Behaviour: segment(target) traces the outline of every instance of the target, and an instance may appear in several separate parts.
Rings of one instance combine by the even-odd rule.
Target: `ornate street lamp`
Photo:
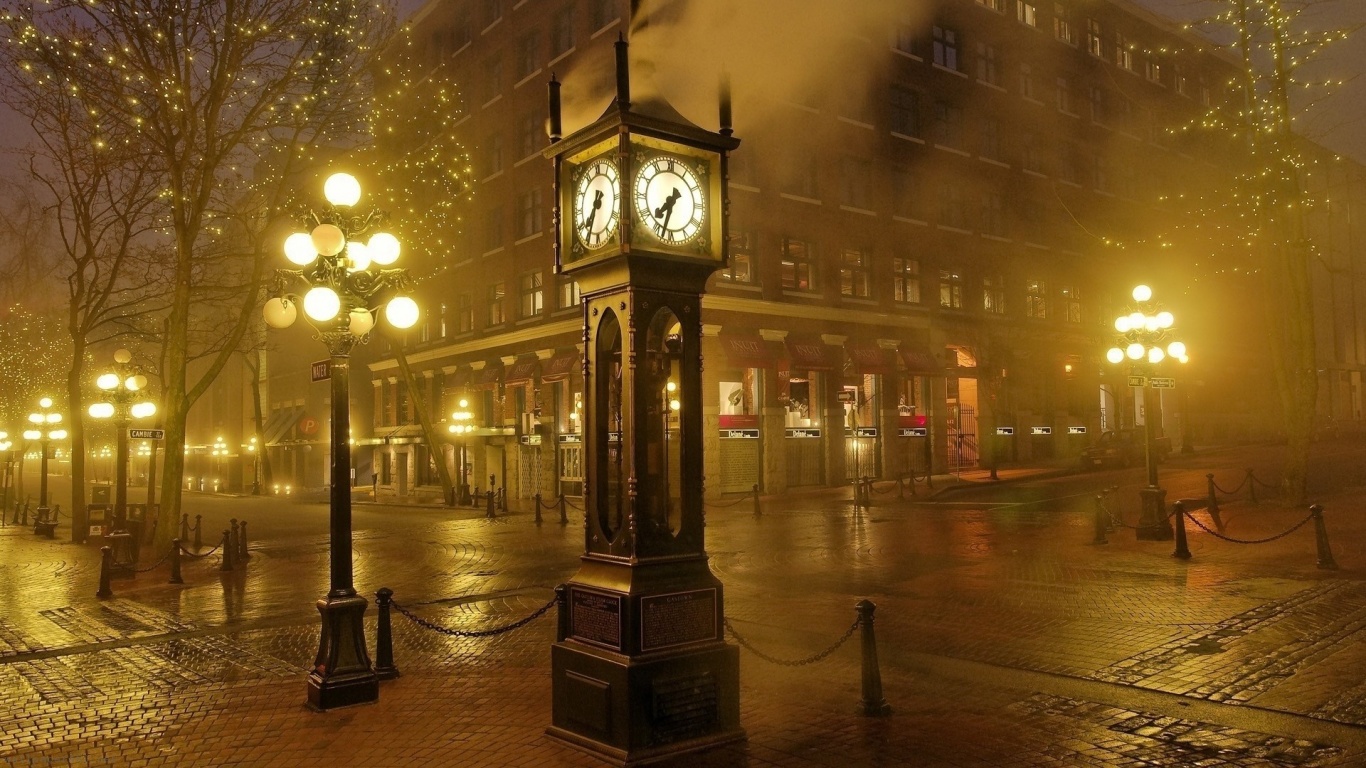
[[[329,205],[321,210],[307,210],[299,218],[308,231],[291,234],[284,243],[285,256],[301,269],[276,269],[271,298],[262,309],[266,323],[274,328],[286,328],[298,318],[297,305],[302,303],[305,317],[330,353],[331,420],[330,531],[330,590],[317,604],[322,620],[320,647],[308,680],[308,704],[320,710],[378,700],[378,681],[366,649],[363,616],[368,601],[356,593],[353,583],[349,432],[349,355],[355,344],[367,342],[381,303],[387,320],[396,328],[409,328],[417,322],[418,306],[408,295],[413,282],[405,269],[377,269],[396,261],[401,245],[392,235],[377,231],[364,243],[360,238],[384,221],[385,213],[373,209],[359,214],[350,210],[360,200],[360,185],[354,177],[340,172],[327,178],[323,189]]]
[[[48,499],[48,479],[47,466],[50,441],[66,439],[68,433],[59,426],[63,418],[61,413],[53,409],[52,398],[44,397],[39,400],[39,410],[28,415],[32,428],[24,432],[25,440],[40,441],[41,452],[40,473],[40,498],[37,513],[40,520],[46,520],[49,514]],[[79,526],[73,525],[73,542],[79,535]]]
[[[1135,306],[1131,311],[1116,318],[1114,328],[1120,334],[1118,345],[1107,351],[1107,361],[1116,365],[1128,363],[1129,385],[1141,387],[1144,410],[1144,438],[1148,486],[1140,491],[1142,509],[1137,534],[1139,539],[1170,539],[1173,534],[1164,511],[1165,491],[1158,486],[1157,460],[1152,424],[1155,417],[1153,389],[1153,374],[1159,372],[1164,361],[1173,360],[1183,364],[1188,360],[1186,346],[1183,342],[1171,339],[1171,330],[1175,321],[1173,314],[1158,307],[1153,301],[1151,288],[1140,284],[1131,291]]]
[[[115,463],[115,492],[112,536],[127,535],[127,498],[128,438],[132,419],[146,418],[156,414],[156,403],[143,399],[148,379],[131,365],[132,354],[126,349],[118,349],[114,354],[115,370],[100,375],[95,382],[106,400],[91,404],[88,409],[90,416],[97,419],[115,419],[116,434]],[[116,546],[114,554],[114,563],[131,565],[135,559],[133,552],[120,552]],[[115,539],[116,545],[125,542],[125,537]]]
[[[8,433],[0,430],[0,452],[4,457],[3,474],[0,474],[0,524],[3,524],[5,511],[9,506],[13,479],[12,474],[13,456],[12,443],[8,438]]]
[[[459,409],[451,413],[451,419],[454,423],[448,426],[448,431],[459,439],[460,459],[460,470],[459,487],[457,492],[459,504],[463,505],[472,503],[468,481],[470,468],[468,462],[465,436],[473,432],[476,428],[473,423],[473,413],[468,410],[469,404],[468,399],[462,398],[457,405]]]

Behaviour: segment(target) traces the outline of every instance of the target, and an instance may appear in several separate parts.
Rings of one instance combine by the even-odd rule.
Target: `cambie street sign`
[[[1145,386],[1146,380],[1144,376],[1138,375],[1130,375],[1128,378],[1128,386],[1133,387],[1141,387]]]
[[[129,431],[129,439],[143,439],[160,440],[164,439],[164,429],[147,429],[131,428]]]
[[[1170,377],[1152,377],[1149,381],[1151,387],[1156,389],[1163,388],[1175,388],[1175,379]]]

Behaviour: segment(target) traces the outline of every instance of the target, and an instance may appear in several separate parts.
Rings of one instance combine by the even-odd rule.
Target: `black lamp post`
[[[127,533],[128,437],[132,420],[149,417],[156,413],[156,406],[153,402],[139,399],[147,385],[147,379],[130,365],[132,357],[128,349],[118,349],[114,354],[115,370],[100,375],[95,382],[106,400],[91,404],[87,412],[96,419],[114,419],[116,428],[114,508],[112,536],[120,536],[114,541],[117,545],[127,547]],[[131,566],[135,558],[135,551],[120,552],[116,545],[114,557],[116,563]]]
[[[396,328],[409,328],[417,322],[418,307],[406,294],[413,281],[404,269],[372,269],[372,265],[389,265],[397,259],[400,248],[396,238],[381,231],[370,236],[367,244],[357,239],[381,223],[386,214],[373,209],[359,214],[350,210],[360,199],[360,186],[354,177],[340,172],[327,178],[323,189],[329,205],[321,210],[305,210],[299,220],[310,231],[291,234],[284,243],[285,256],[301,269],[276,269],[271,299],[263,307],[265,322],[273,328],[286,328],[295,321],[299,302],[317,338],[328,347],[331,395],[330,554],[330,590],[317,604],[322,623],[318,654],[308,678],[308,703],[321,710],[378,700],[378,680],[366,648],[363,617],[368,601],[356,593],[353,582],[349,431],[349,355],[355,344],[366,342],[375,323],[374,311],[385,301],[385,318]]]
[[[8,438],[8,433],[0,430],[0,452],[4,457],[3,474],[0,474],[0,524],[3,524],[5,511],[9,508],[9,503],[13,482],[12,472],[13,458],[12,442]]]
[[[458,487],[456,493],[458,505],[466,505],[471,503],[470,491],[468,482],[469,476],[468,457],[466,451],[466,435],[474,431],[473,414],[468,410],[469,404],[468,399],[462,398],[458,402],[459,409],[451,413],[452,424],[448,426],[448,431],[457,437],[459,442],[459,472]]]
[[[33,428],[25,431],[24,436],[28,441],[39,440],[41,449],[40,474],[40,497],[37,511],[38,519],[43,520],[47,519],[49,513],[48,498],[48,473],[47,466],[50,441],[65,439],[68,433],[59,426],[63,418],[61,413],[53,409],[52,398],[44,397],[39,400],[39,410],[28,415]],[[73,541],[78,534],[75,530],[78,527],[73,525]]]
[[[1141,513],[1137,534],[1140,539],[1170,539],[1173,534],[1164,511],[1165,492],[1158,484],[1158,456],[1154,444],[1153,423],[1155,419],[1154,374],[1159,371],[1159,365],[1169,358],[1184,364],[1188,360],[1185,343],[1170,339],[1174,318],[1171,312],[1159,309],[1152,299],[1152,290],[1146,284],[1133,288],[1132,297],[1136,305],[1131,312],[1117,317],[1114,323],[1115,330],[1121,334],[1117,345],[1106,352],[1108,361],[1117,365],[1129,360],[1129,386],[1141,388],[1143,400],[1145,453],[1148,485],[1140,491]]]

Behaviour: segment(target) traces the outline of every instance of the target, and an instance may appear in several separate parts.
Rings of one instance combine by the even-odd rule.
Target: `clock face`
[[[584,168],[575,187],[573,210],[575,233],[582,244],[589,249],[597,248],[613,237],[617,229],[619,218],[619,204],[618,200],[619,178],[616,166],[606,159],[597,159]]]
[[[633,190],[635,207],[641,223],[662,242],[669,245],[681,245],[694,239],[701,230],[705,217],[706,200],[704,191],[694,170],[682,159],[662,154],[649,160],[638,171]]]

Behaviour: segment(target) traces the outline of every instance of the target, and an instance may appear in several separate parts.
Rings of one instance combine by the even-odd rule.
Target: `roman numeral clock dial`
[[[669,156],[657,156],[647,161],[636,174],[633,193],[637,216],[643,227],[664,244],[676,246],[686,244],[698,236],[705,219],[705,194],[697,175],[690,165],[682,159]]]
[[[605,159],[599,159],[584,167],[575,186],[573,212],[575,233],[581,243],[589,250],[595,249],[612,239],[616,232],[619,219],[618,185],[619,179],[616,165]]]

